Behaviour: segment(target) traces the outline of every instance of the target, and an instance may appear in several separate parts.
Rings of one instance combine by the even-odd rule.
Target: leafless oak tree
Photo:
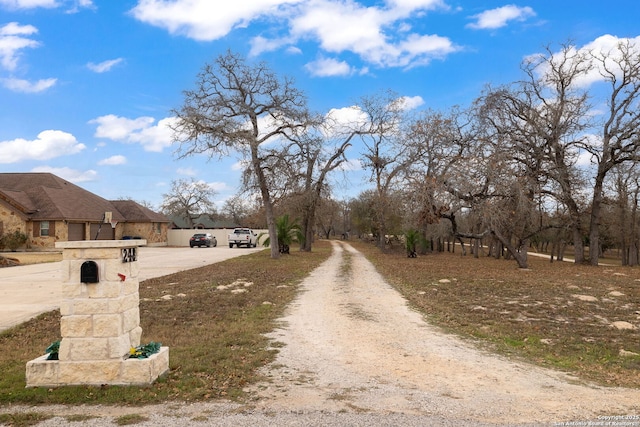
[[[194,219],[200,215],[206,213],[211,213],[216,209],[212,199],[215,195],[214,191],[207,183],[196,181],[193,177],[190,181],[181,179],[172,181],[170,192],[163,195],[163,202],[161,208],[162,212],[168,215],[176,215],[186,220],[190,228],[194,227]]]
[[[597,265],[601,254],[599,226],[601,221],[604,183],[608,174],[615,165],[630,162],[638,162],[640,158],[640,45],[627,40],[620,42],[612,51],[594,51],[590,52],[595,67],[609,87],[609,95],[607,101],[608,111],[604,114],[601,133],[601,140],[599,144],[587,144],[584,148],[590,152],[596,160],[597,171],[595,175],[591,207],[589,236],[590,264]]]
[[[514,158],[527,172],[531,190],[552,196],[566,207],[569,215],[575,253],[575,263],[581,263],[584,259],[584,230],[583,217],[586,207],[579,199],[584,182],[576,165],[579,150],[585,143],[584,131],[588,128],[589,106],[587,92],[577,87],[576,81],[592,70],[589,56],[565,44],[559,54],[554,54],[548,49],[547,54],[528,58],[522,66],[526,79],[509,87],[488,90],[483,97],[485,119],[490,123],[498,136],[506,140]]]
[[[225,157],[232,152],[240,153],[246,161],[247,175],[253,177],[260,194],[265,212],[270,241],[277,242],[272,194],[280,178],[274,170],[286,158],[281,155],[287,150],[290,137],[298,130],[307,126],[309,120],[305,95],[295,87],[291,79],[277,76],[265,63],[251,64],[238,54],[227,52],[204,66],[197,78],[195,89],[185,91],[183,106],[173,111],[178,120],[173,128],[175,141],[179,143],[178,156],[183,157],[204,153],[211,158]],[[271,245],[271,258],[279,258],[277,245]]]
[[[366,130],[360,134],[364,144],[363,161],[363,167],[371,172],[370,180],[374,185],[374,222],[378,235],[377,245],[384,251],[386,246],[387,217],[392,201],[391,195],[394,186],[398,181],[402,173],[411,164],[410,151],[401,137],[404,111],[403,99],[391,91],[388,91],[371,96],[360,98],[359,107],[366,117],[364,121]]]

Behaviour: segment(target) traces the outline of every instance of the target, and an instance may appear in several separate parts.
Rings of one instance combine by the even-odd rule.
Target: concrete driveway
[[[42,313],[58,309],[61,301],[60,262],[0,268],[0,331],[4,330],[24,322]],[[138,258],[140,266],[139,281],[170,274],[211,264],[235,257],[263,250],[265,248],[235,248],[231,249],[225,246],[220,246],[213,248],[155,247],[139,247]]]

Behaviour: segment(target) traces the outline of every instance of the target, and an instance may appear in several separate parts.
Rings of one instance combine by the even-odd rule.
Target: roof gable
[[[112,219],[121,222],[127,221],[141,222],[168,222],[167,218],[139,205],[131,200],[125,203],[111,202],[51,173],[0,173],[0,197],[33,220],[101,221],[104,216],[105,212],[112,212]],[[121,206],[124,212],[117,207]]]
[[[155,212],[148,208],[147,208],[132,200],[115,200],[110,203],[125,217],[127,221],[140,222],[171,222],[165,215]]]

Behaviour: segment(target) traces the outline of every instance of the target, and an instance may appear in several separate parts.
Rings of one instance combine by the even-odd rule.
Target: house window
[[[162,229],[161,224],[162,223],[154,223],[154,227],[156,234],[161,234]]]
[[[40,236],[49,236],[49,221],[41,221],[40,224]]]

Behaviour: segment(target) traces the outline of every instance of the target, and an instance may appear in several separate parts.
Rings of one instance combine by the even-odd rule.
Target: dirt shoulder
[[[334,242],[334,255],[303,282],[301,295],[291,306],[281,328],[270,335],[274,340],[283,344],[276,361],[262,371],[270,380],[251,388],[257,395],[256,404],[263,409],[286,411],[354,411],[415,414],[446,417],[451,420],[472,420],[479,423],[543,423],[591,419],[604,415],[638,415],[640,407],[640,390],[601,387],[583,383],[569,375],[509,360],[481,351],[457,337],[443,333],[423,320],[422,316],[409,308],[400,294],[387,284],[362,254],[344,242]]]

